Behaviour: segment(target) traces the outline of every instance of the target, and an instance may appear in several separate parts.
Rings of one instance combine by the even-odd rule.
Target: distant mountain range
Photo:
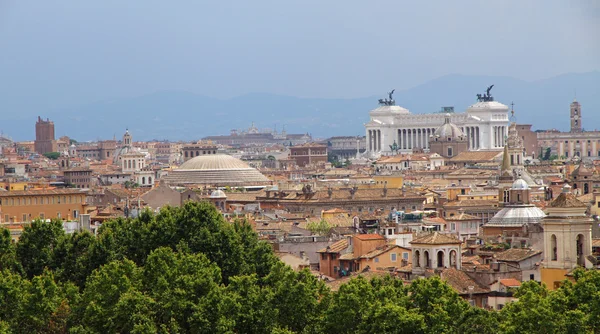
[[[73,107],[50,110],[28,111],[12,115],[0,123],[0,128],[15,140],[31,140],[34,135],[34,124],[38,115],[49,118],[55,122],[57,137],[64,134],[81,141],[112,138],[114,134],[119,138],[128,127],[135,140],[167,139],[172,140],[195,140],[208,135],[228,134],[231,129],[248,128],[253,121],[259,128],[285,127],[288,133],[310,133],[316,137],[365,134],[363,124],[369,120],[368,112],[377,106],[377,99],[387,97],[384,91],[381,95],[351,99],[302,98],[261,93],[255,93],[227,99],[218,99],[181,91],[161,91],[138,97],[117,99]],[[394,97],[398,104],[415,113],[439,112],[442,106],[454,106],[456,112],[461,112],[474,102],[477,93],[483,93],[487,86],[494,84],[492,94],[496,100],[508,105],[513,102],[518,123],[534,124],[534,129],[556,128],[567,131],[569,118],[569,106],[576,94],[577,99],[582,105],[583,125],[588,131],[600,127],[600,72],[572,73],[530,82],[508,77],[484,76],[447,75],[412,88],[395,92]]]

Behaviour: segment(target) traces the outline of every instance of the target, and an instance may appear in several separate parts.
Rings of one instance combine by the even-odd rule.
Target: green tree
[[[20,275],[6,269],[4,269],[0,274],[0,320],[2,320],[13,327],[12,325],[16,324],[28,299],[28,295],[31,283]]]
[[[53,252],[52,267],[56,272],[58,280],[63,281],[71,281],[81,288],[84,287],[86,279],[96,267],[91,260],[91,250],[94,245],[96,239],[90,232],[85,231],[81,232],[76,232],[70,235],[66,235],[60,239]]]
[[[356,332],[365,334],[376,333],[416,333],[424,333],[425,329],[425,324],[424,317],[414,310],[407,310],[405,307],[391,303],[374,303],[366,312],[362,317]]]
[[[36,275],[40,275],[43,271],[45,267],[49,267],[51,265],[54,250],[60,241],[65,235],[61,221],[57,220],[53,220],[50,222],[44,222],[37,220],[32,222],[30,226],[25,227],[17,245],[16,253],[17,257],[23,268],[27,277],[31,278]]]
[[[328,234],[331,228],[331,226],[326,220],[322,219],[318,222],[311,222],[305,227],[312,233],[318,235],[324,235]]]
[[[148,325],[148,320],[153,318],[152,306],[154,301],[141,294],[142,276],[142,270],[129,260],[113,261],[97,269],[89,276],[80,301],[74,312],[74,325],[79,325],[79,331],[85,330],[100,333],[117,333],[132,332],[134,328]]]
[[[16,331],[23,333],[34,333],[49,332],[64,333],[67,329],[67,320],[70,315],[70,306],[63,287],[59,286],[54,280],[54,276],[50,271],[45,270],[42,275],[36,276],[32,279],[23,305],[22,312],[18,318],[18,326],[12,328]]]
[[[500,328],[503,333],[560,333],[565,332],[563,316],[559,314],[552,308],[548,298],[549,291],[543,286],[534,281],[529,281],[522,284],[515,296],[519,300],[508,304],[502,310],[500,314],[502,319]]]
[[[371,330],[384,330],[391,325],[386,322],[400,315],[408,317],[407,321],[417,327],[406,324],[411,328],[420,328],[419,322],[423,322],[423,317],[416,314],[416,312],[407,310],[410,305],[406,289],[401,281],[388,276],[384,278],[374,278],[370,281],[360,276],[342,285],[337,293],[333,295],[322,320],[321,331],[326,332],[346,333],[365,332]],[[381,313],[388,305],[394,305],[398,307],[391,310],[390,318],[385,319],[386,324],[370,324],[372,322],[385,316]],[[416,320],[419,316],[422,320]]]
[[[323,310],[322,306],[319,301],[325,296],[327,292],[322,282],[318,281],[316,277],[311,274],[309,270],[305,269],[299,272],[295,272],[288,266],[281,262],[277,262],[272,268],[270,273],[265,278],[263,282],[268,287],[268,291],[271,307],[277,310],[276,322],[282,328],[287,328],[293,331],[300,332],[316,321]]]
[[[203,253],[191,254],[182,251],[176,252],[169,248],[163,247],[153,251],[148,258],[143,270],[143,287],[147,290],[150,297],[157,301],[156,310],[156,315],[160,323],[167,324],[173,319],[186,331],[190,331],[194,316],[199,313],[211,315],[218,310],[218,305],[212,305],[213,300],[207,297],[218,289],[221,282],[221,274],[219,268],[210,262]],[[219,318],[218,314],[208,319]]]
[[[18,273],[22,273],[22,268],[16,257],[16,245],[12,241],[11,235],[9,230],[5,228],[0,228],[0,271],[5,270],[9,270]]]
[[[455,333],[462,320],[462,315],[470,308],[469,304],[465,301],[448,285],[438,277],[432,277],[428,279],[418,279],[412,282],[409,288],[412,307],[417,309],[419,313],[424,316],[428,333]]]

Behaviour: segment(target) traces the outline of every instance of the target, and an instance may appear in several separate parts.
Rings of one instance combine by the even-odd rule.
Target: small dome
[[[218,199],[225,198],[227,197],[225,193],[221,190],[216,190],[211,193],[210,198],[214,199]]]
[[[443,125],[436,129],[437,130],[433,133],[435,137],[446,138],[450,138],[454,139],[465,136],[461,129],[450,121],[451,117],[450,114],[446,114],[445,117],[445,121]]]
[[[512,189],[519,190],[529,189],[527,182],[520,178],[516,180],[515,180],[512,185]]]

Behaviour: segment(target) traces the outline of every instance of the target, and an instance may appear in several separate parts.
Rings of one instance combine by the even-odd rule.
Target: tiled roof
[[[461,244],[462,242],[456,238],[452,236],[435,232],[422,237],[417,238],[410,242],[412,244],[428,244],[432,245],[441,244]]]
[[[449,202],[444,204],[444,206],[451,207],[486,207],[497,206],[498,201],[496,200],[472,200],[468,199],[470,200],[462,200]]]
[[[324,248],[320,250],[316,252],[318,253],[338,253],[347,248],[348,248],[348,243],[347,239],[342,239],[325,248]]]
[[[451,216],[446,218],[446,220],[451,221],[463,221],[476,220],[480,220],[482,219],[478,217],[473,215],[467,214],[463,212],[464,213],[460,213],[457,215]]]
[[[501,261],[514,262],[518,262],[542,253],[543,252],[534,250],[521,248],[512,248],[495,254],[497,260]]]
[[[52,195],[80,194],[86,194],[86,192],[79,189],[70,189],[52,189],[34,190],[16,191],[12,191],[0,192],[0,197],[26,196]]]
[[[379,247],[361,256],[361,258],[370,259],[385,253],[393,249],[397,248],[401,248],[405,249],[407,248],[404,248],[394,244],[395,245],[385,245],[381,247]]]
[[[364,241],[375,240],[382,240],[386,239],[382,236],[378,234],[359,234],[355,236],[358,240]]]
[[[445,224],[447,223],[446,219],[445,219],[441,217],[434,217],[430,218],[427,217],[423,218],[423,223],[426,224],[432,224],[430,223],[439,224]]]
[[[592,239],[592,246],[595,247],[600,247],[600,239]]]
[[[499,283],[507,287],[519,287],[521,286],[521,282],[513,278],[508,278],[506,279],[501,279],[500,278]]]
[[[476,294],[481,293],[489,293],[490,289],[481,285],[474,280],[470,277],[463,271],[452,268],[443,270],[440,276],[443,280],[447,282],[455,291],[462,295],[472,293]],[[473,291],[469,290],[469,287],[473,287]]]
[[[407,199],[420,199],[425,200],[425,197],[411,191],[407,191],[403,194],[401,189],[388,188],[384,197],[383,189],[377,189],[375,188],[369,189],[360,188],[355,191],[353,198],[349,189],[333,189],[332,193],[330,198],[327,190],[318,190],[308,195],[303,194],[301,191],[284,191],[284,197],[280,197],[278,193],[271,194],[271,198],[275,199],[297,201],[312,202],[343,201],[354,200],[358,201],[365,200],[374,200]]]
[[[574,194],[570,193],[567,193],[563,192],[553,201],[548,205],[548,207],[557,208],[587,208],[587,205],[576,198]]]
[[[452,162],[467,161],[474,161],[481,162],[493,160],[497,157],[502,154],[502,151],[464,151],[449,160]]]

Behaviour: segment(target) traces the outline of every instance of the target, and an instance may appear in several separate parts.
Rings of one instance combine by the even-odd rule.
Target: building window
[[[336,260],[337,257],[336,254],[331,254],[330,256],[331,260]]]
[[[324,260],[328,259],[327,258],[327,254],[323,253],[321,255],[321,259]]]
[[[553,234],[551,237],[551,260],[553,261],[557,261],[557,239],[555,235]]]
[[[448,157],[452,157],[453,155],[453,149],[452,147],[448,147],[447,149],[447,153]]]
[[[409,256],[409,253],[407,252],[403,252],[402,254],[402,258],[406,260],[408,260]]]
[[[375,263],[379,263],[379,258],[377,257],[375,257],[374,261]]]
[[[392,262],[396,262],[397,260],[397,255],[396,253],[392,253],[391,256],[391,260]]]

